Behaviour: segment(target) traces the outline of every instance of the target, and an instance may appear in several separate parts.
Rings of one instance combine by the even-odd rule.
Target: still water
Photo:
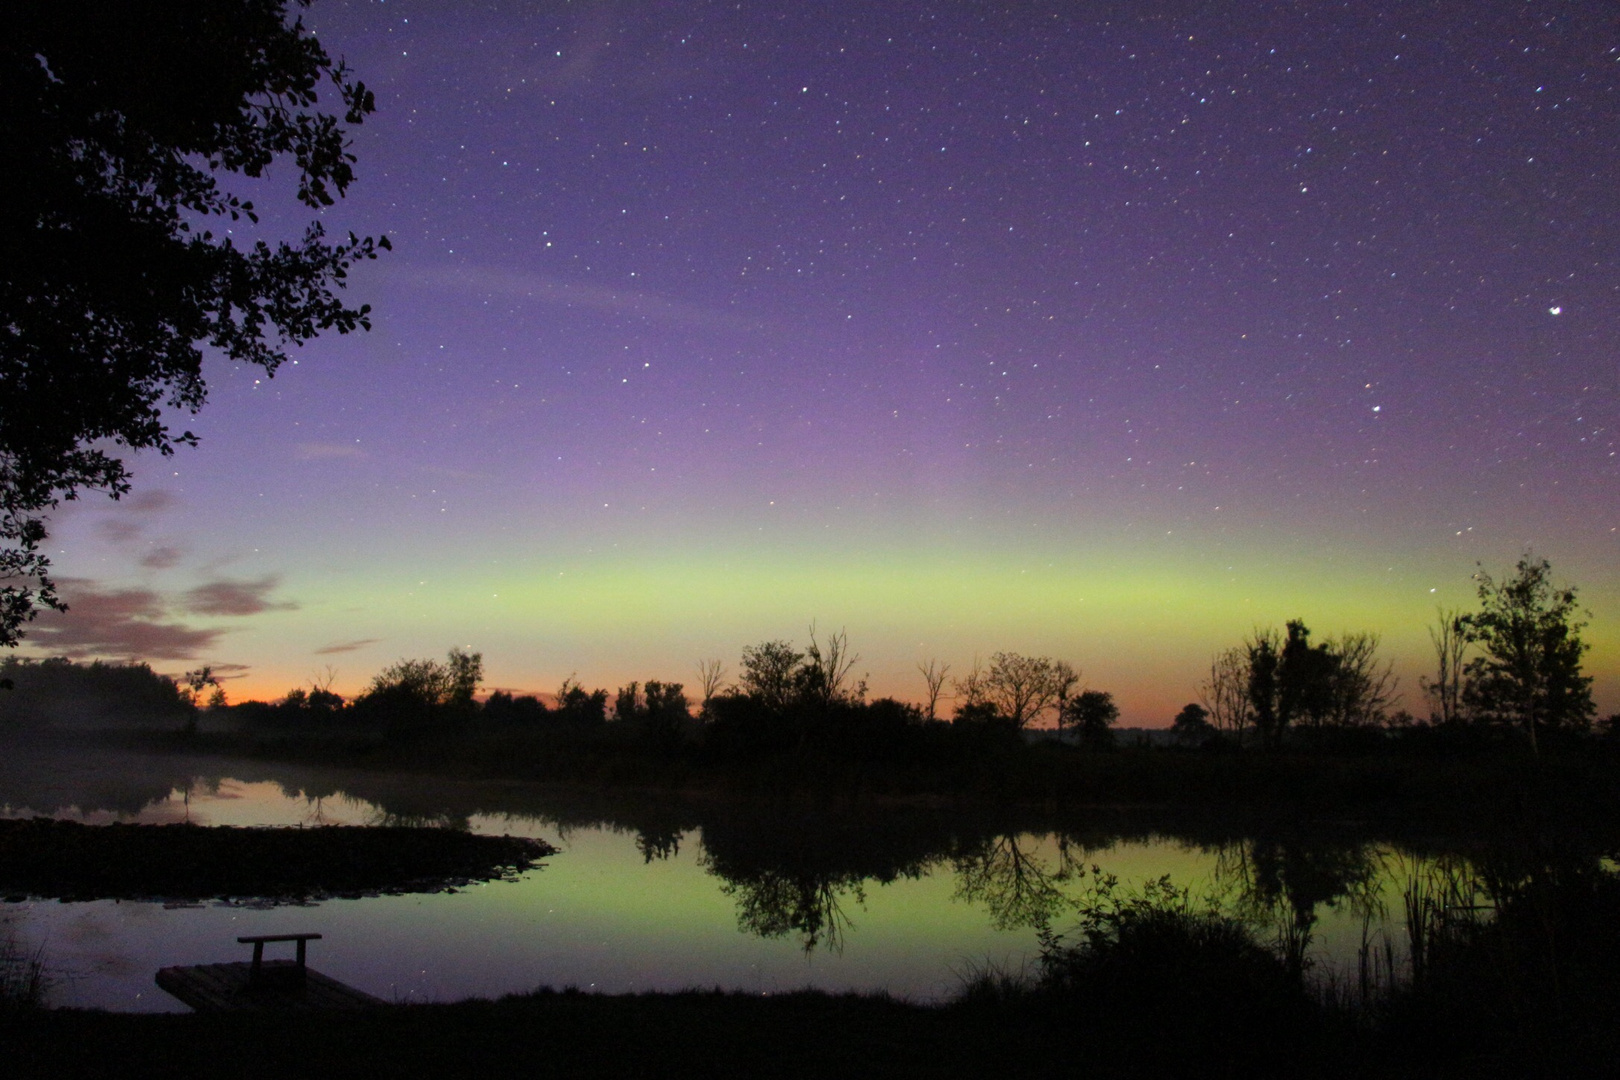
[[[949,997],[969,973],[988,964],[1013,972],[1034,964],[1042,923],[1062,931],[1093,885],[1093,866],[1131,886],[1163,875],[1253,921],[1262,937],[1281,935],[1303,949],[1318,974],[1352,969],[1364,944],[1401,954],[1403,889],[1445,859],[1374,842],[1302,845],[1220,837],[1195,839],[1111,820],[1083,828],[1021,828],[1017,821],[964,820],[940,811],[897,808],[857,815],[726,806],[620,805],[600,797],[521,787],[461,787],[420,780],[304,773],[245,763],[209,762],[171,784],[175,764],[150,764],[138,783],[112,782],[104,770],[66,768],[7,789],[0,774],[0,814],[43,814],[95,823],[116,820],[246,826],[421,823],[540,838],[560,850],[516,881],[480,884],[442,893],[327,900],[311,904],[20,901],[0,905],[5,928],[27,951],[40,950],[53,978],[50,1003],[128,1011],[185,1011],[152,982],[158,967],[246,959],[237,935],[317,932],[311,966],[387,1001],[441,1001],[567,986],[611,992],[715,987],[767,994],[799,989],[882,990],[919,1002]]]

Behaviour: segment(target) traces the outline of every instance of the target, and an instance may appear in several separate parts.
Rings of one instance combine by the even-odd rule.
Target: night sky
[[[319,0],[305,22],[375,90],[379,112],[353,133],[359,179],[326,227],[391,236],[396,252],[356,270],[349,294],[375,307],[373,333],[318,339],[275,376],[216,362],[198,450],[135,459],[136,495],[71,505],[55,518],[53,557],[73,613],[33,624],[30,652],[146,659],[165,672],[211,663],[233,675],[231,698],[278,695],[331,665],[345,694],[394,658],[482,650],[490,686],[547,692],[572,671],[589,687],[651,677],[696,683],[694,663],[763,640],[845,629],[875,692],[919,697],[918,660],[968,664],[1000,649],[1065,658],[1122,704],[1124,724],[1163,724],[1194,695],[1213,651],[1296,616],[1321,635],[1378,630],[1416,714],[1435,605],[1472,606],[1475,563],[1501,576],[1528,546],[1582,592],[1600,710],[1620,710],[1620,12],[1606,2],[1289,3],[347,3]],[[272,235],[302,228],[286,170],[251,188]]]

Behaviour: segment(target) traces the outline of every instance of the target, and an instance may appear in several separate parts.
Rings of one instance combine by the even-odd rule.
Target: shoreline
[[[0,895],[8,902],[30,899],[180,901],[251,899],[294,903],[320,899],[440,891],[480,881],[507,880],[533,868],[558,851],[546,842],[526,838],[481,836],[440,828],[389,826],[332,826],[283,828],[119,823],[95,826],[38,817],[0,819]]]

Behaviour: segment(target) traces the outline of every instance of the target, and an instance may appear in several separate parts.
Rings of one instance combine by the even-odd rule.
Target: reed
[[[0,940],[0,1009],[7,1010],[37,1009],[43,1006],[49,987],[49,979],[45,962],[45,953],[43,944],[30,951],[23,945],[14,928],[8,927]]]
[[[1023,964],[1015,971],[1000,962],[987,958],[981,961],[967,960],[953,971],[960,985],[952,1000],[961,1005],[1000,1008],[1019,1005],[1027,1000],[1037,989],[1037,982]]]
[[[1404,919],[1408,944],[1409,981],[1415,989],[1426,985],[1439,953],[1457,946],[1479,926],[1482,914],[1490,908],[1476,903],[1480,890],[1474,876],[1463,867],[1442,861],[1430,864],[1409,874],[1403,892]]]

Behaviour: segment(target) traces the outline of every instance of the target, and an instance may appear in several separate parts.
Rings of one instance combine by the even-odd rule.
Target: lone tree
[[[943,664],[930,657],[926,664],[918,663],[917,668],[924,678],[927,690],[925,716],[927,721],[931,723],[937,719],[937,707],[950,666],[947,662]]]
[[[1095,690],[1086,690],[1065,702],[1059,716],[1060,727],[1066,726],[1077,732],[1082,745],[1097,748],[1112,747],[1114,740],[1113,726],[1120,716],[1120,710],[1109,693]]]
[[[131,487],[123,451],[154,450],[166,455],[196,438],[168,428],[164,407],[197,412],[206,400],[201,348],[275,372],[290,345],[300,345],[325,330],[369,329],[368,308],[345,307],[336,294],[353,264],[391,246],[385,237],[330,241],[316,221],[295,241],[237,243],[223,223],[258,220],[253,205],[219,187],[221,173],[258,178],[279,158],[297,167],[297,199],[313,211],[333,204],[355,178],[345,129],[374,111],[373,95],[287,12],[309,0],[183,0],[154,6],[99,0],[56,0],[9,8],[0,45],[0,307],[0,617],[0,645],[15,646],[39,607],[62,610],[42,550],[47,512],[84,490],[119,496]],[[329,83],[339,101],[335,113],[318,108],[320,84]]]
[[[1199,689],[1199,695],[1209,721],[1219,730],[1229,731],[1241,746],[1245,734],[1254,723],[1249,701],[1249,657],[1246,645],[1236,645],[1221,651],[1212,658],[1209,676]]]
[[[1286,623],[1286,636],[1279,639],[1273,632],[1257,633],[1249,648],[1250,666],[1249,695],[1257,729],[1263,743],[1274,747],[1280,745],[1285,732],[1292,725],[1306,722],[1318,727],[1331,714],[1339,666],[1337,656],[1329,645],[1310,643],[1310,631],[1300,619]]]
[[[720,692],[725,675],[725,669],[722,661],[718,658],[698,660],[697,665],[702,695],[700,704],[706,708],[709,702]]]
[[[818,641],[814,624],[809,629],[809,643],[796,676],[797,694],[801,700],[823,708],[836,703],[854,704],[864,700],[867,690],[865,679],[851,680],[850,676],[860,656],[850,653],[847,632],[842,630],[828,636],[824,642]]]
[[[1476,574],[1481,611],[1461,617],[1468,642],[1478,646],[1481,654],[1467,661],[1464,702],[1471,713],[1481,719],[1522,726],[1533,753],[1538,751],[1538,728],[1587,728],[1596,709],[1590,694],[1591,678],[1582,674],[1581,661],[1587,646],[1578,633],[1583,628],[1574,588],[1553,586],[1549,561],[1526,554],[1517,564],[1514,577],[1498,582],[1482,570]]]
[[[1188,703],[1173,719],[1171,730],[1178,744],[1194,746],[1203,745],[1215,732],[1215,728],[1209,718],[1209,710],[1197,703]]]
[[[785,640],[772,640],[744,648],[738,685],[742,692],[757,699],[769,708],[783,711],[794,699],[796,688],[796,674],[805,656]]]

